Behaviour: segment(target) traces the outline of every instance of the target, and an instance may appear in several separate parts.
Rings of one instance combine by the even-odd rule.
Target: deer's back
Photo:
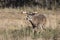
[[[46,22],[46,17],[44,15],[40,14],[36,16],[33,16],[32,21],[34,25],[38,26],[40,24],[45,24]]]

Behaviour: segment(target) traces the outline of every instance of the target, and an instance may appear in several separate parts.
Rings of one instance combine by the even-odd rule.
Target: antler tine
[[[21,13],[25,14],[28,12],[24,11]]]
[[[32,12],[35,13],[39,13],[37,12]]]

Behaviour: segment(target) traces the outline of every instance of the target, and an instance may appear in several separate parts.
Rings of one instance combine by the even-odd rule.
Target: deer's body
[[[45,15],[41,14],[37,15],[32,16],[32,17],[28,15],[28,19],[31,23],[33,27],[33,29],[38,27],[38,28],[42,27],[42,29],[45,25],[47,20],[46,19]]]
[[[46,22],[47,20],[45,15],[43,14],[34,15],[36,14],[34,13],[30,14],[27,14],[27,20],[29,20],[32,25],[34,30],[37,28],[40,29],[40,28],[44,30],[46,29],[44,28],[46,24]]]
[[[47,30],[45,29],[46,21],[47,21],[45,16],[42,14],[38,14],[40,15],[33,16],[31,20],[29,20],[32,25],[34,30],[34,35],[37,31],[38,33],[40,29]]]
[[[43,25],[42,26],[46,24],[46,17],[44,15],[40,14],[36,16],[33,16],[31,22],[32,20],[32,22],[37,28],[39,25]]]

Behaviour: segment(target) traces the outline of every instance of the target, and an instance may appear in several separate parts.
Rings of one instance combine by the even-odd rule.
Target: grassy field
[[[60,17],[59,11],[54,10],[50,10],[44,9],[46,10],[42,9],[41,9],[37,7],[32,8],[28,7],[23,7],[21,8],[14,9],[10,8],[0,9],[0,40],[60,40],[60,21],[59,17]],[[45,14],[47,18],[46,31],[42,31],[42,33],[40,29],[40,33],[38,33],[34,34],[33,31],[32,26],[29,21],[25,20],[26,16],[27,15],[22,13],[23,11],[32,12],[36,12],[40,13]]]

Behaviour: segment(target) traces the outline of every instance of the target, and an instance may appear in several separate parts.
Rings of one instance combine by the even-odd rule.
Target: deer
[[[37,12],[32,13],[28,13],[24,12],[27,14],[26,19],[27,20],[30,22],[34,31],[35,34],[37,31],[37,29],[40,29],[47,30],[43,27],[45,27],[47,20],[45,15],[43,14],[37,14]]]

